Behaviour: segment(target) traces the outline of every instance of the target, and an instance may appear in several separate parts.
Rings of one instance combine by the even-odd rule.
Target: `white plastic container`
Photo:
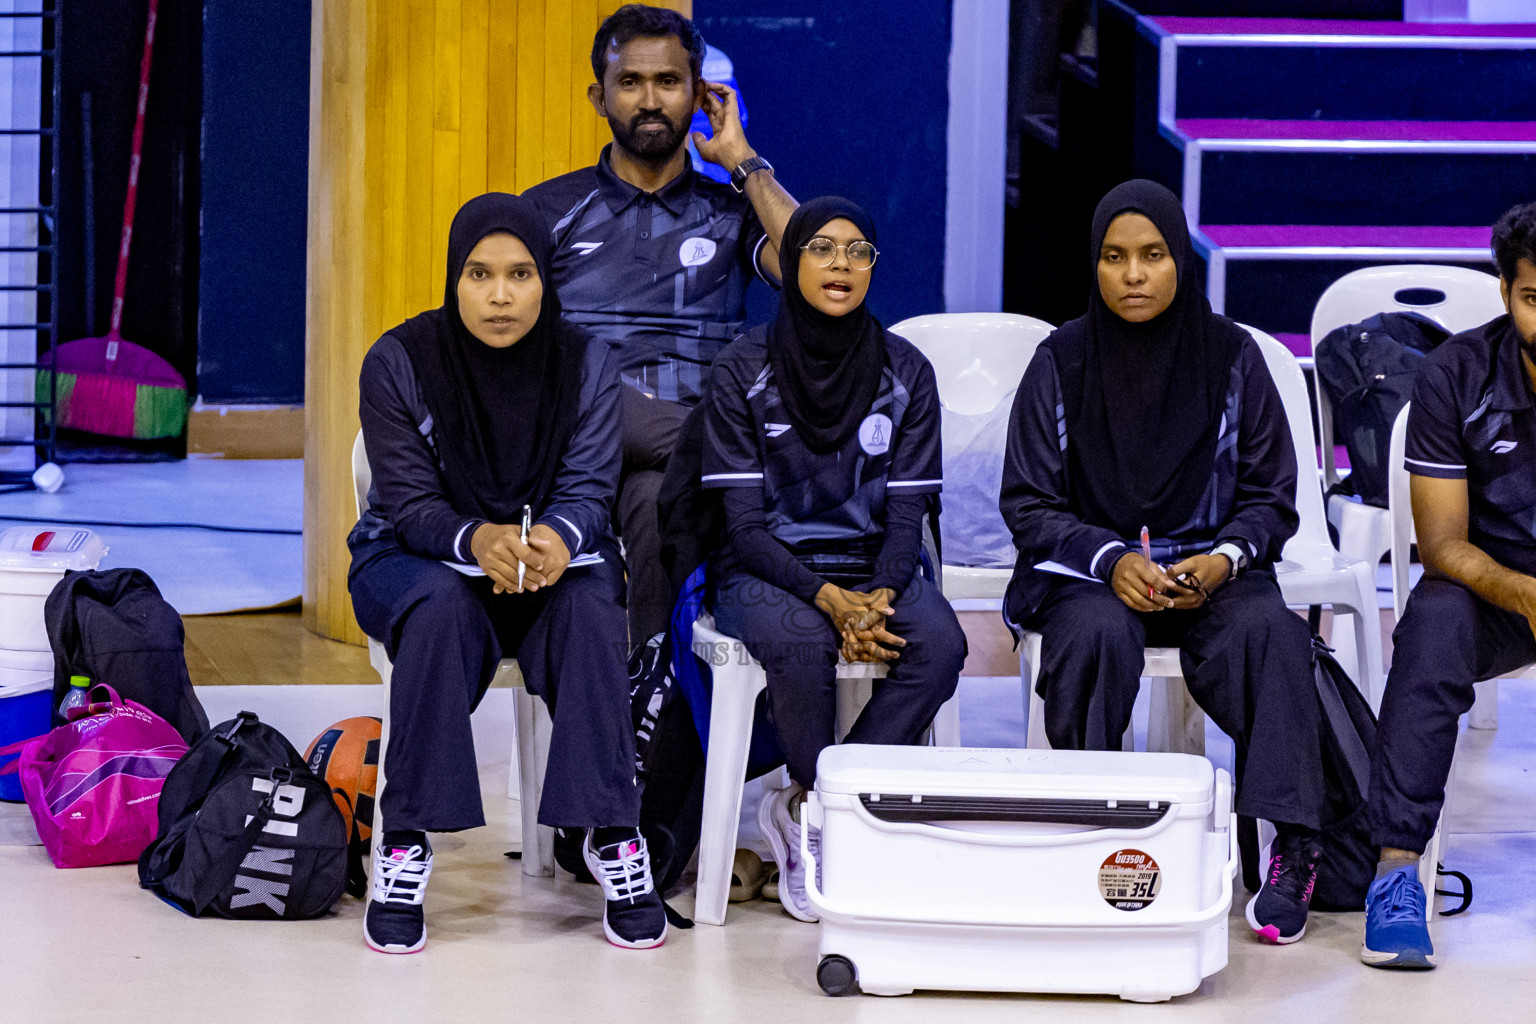
[[[820,832],[820,865],[809,849],[810,828],[802,832],[809,898],[822,920],[818,981],[827,993],[904,994],[920,989],[1116,995],[1132,1001],[1161,1001],[1193,991],[1228,962],[1228,916],[1237,857],[1229,777],[1201,757],[1179,754],[870,746],[847,744],[824,750],[804,820]]]
[[[50,651],[15,651],[0,649],[0,692],[30,687],[39,680],[45,680],[51,687],[54,671],[54,660]]]
[[[96,532],[76,527],[27,525],[0,531],[0,650],[46,652],[51,651],[44,622],[43,609],[47,596],[68,570],[94,570],[108,551]]]

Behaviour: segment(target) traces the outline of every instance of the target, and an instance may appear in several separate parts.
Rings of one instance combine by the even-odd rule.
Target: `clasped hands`
[[[1144,557],[1140,552],[1128,551],[1115,563],[1111,578],[1111,585],[1116,595],[1133,611],[1152,612],[1168,609],[1187,610],[1200,607],[1230,577],[1232,565],[1227,556],[1220,554],[1204,554],[1192,556],[1164,569]],[[1183,585],[1174,578],[1186,574],[1204,587],[1205,594],[1193,585]]]
[[[815,597],[815,604],[830,620],[842,639],[841,653],[848,662],[883,663],[900,657],[897,648],[905,646],[907,641],[887,630],[887,618],[895,613],[891,603],[895,594],[888,588],[877,589],[867,594],[843,589],[829,583],[823,585]]]
[[[495,594],[531,592],[556,584],[569,564],[572,555],[559,534],[547,525],[537,524],[530,529],[527,544],[522,541],[520,526],[486,523],[476,528],[470,543],[471,551],[479,566],[493,582]],[[523,586],[518,585],[518,564],[525,566]]]

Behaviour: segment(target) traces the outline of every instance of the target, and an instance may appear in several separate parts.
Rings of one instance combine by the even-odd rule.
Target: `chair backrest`
[[[371,469],[369,465],[362,432],[360,429],[352,447],[351,461],[354,484],[355,509],[359,518],[368,505],[367,497],[371,484]]]
[[[1401,619],[1410,587],[1409,566],[1414,532],[1411,503],[1410,476],[1404,465],[1407,424],[1411,402],[1400,411],[1394,423],[1389,446],[1388,479],[1388,505],[1391,525],[1390,546],[1393,600],[1396,619]]]
[[[1314,310],[1310,331],[1312,349],[1335,328],[1362,321],[1380,312],[1415,312],[1430,318],[1454,334],[1484,324],[1504,311],[1497,277],[1466,267],[1409,264],[1372,267],[1356,270],[1338,279],[1322,294]],[[1316,390],[1326,487],[1339,482],[1334,460],[1331,404],[1320,385]]]
[[[952,412],[971,415],[989,411],[1016,389],[1037,347],[1055,328],[1042,320],[1017,314],[1001,313],[926,314],[906,319],[889,329],[914,344],[934,367],[941,404]]]
[[[1299,517],[1298,531],[1286,544],[1288,550],[1294,545],[1331,547],[1319,479],[1319,470],[1312,427],[1311,404],[1305,380],[1296,357],[1279,341],[1257,329],[1243,325],[1256,340],[1279,393],[1291,431],[1297,458],[1297,482],[1296,505]]]

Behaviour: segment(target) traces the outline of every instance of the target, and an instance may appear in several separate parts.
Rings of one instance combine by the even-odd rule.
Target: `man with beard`
[[[706,45],[693,23],[673,11],[628,3],[603,22],[594,39],[589,100],[614,135],[595,165],[546,181],[525,192],[542,209],[554,233],[553,280],[566,317],[611,344],[622,377],[623,459],[616,512],[628,570],[630,639],[636,643],[666,629],[673,599],[661,562],[656,496],[683,419],[704,395],[711,363],[722,348],[742,331],[749,272],[777,284],[778,241],[797,202],[774,180],[773,168],[746,143],[734,90],[700,77]],[[701,157],[732,172],[729,186],[694,173],[686,146],[690,119],[701,106],[711,121],[712,137],[693,136]]]
[[[1394,635],[1394,658],[1384,695],[1367,805],[1373,843],[1381,847],[1377,876],[1369,891],[1362,961],[1377,968],[1426,969],[1434,966],[1434,952],[1426,924],[1426,895],[1417,878],[1418,862],[1440,818],[1461,715],[1474,704],[1474,684],[1536,661],[1536,347],[1536,202],[1510,209],[1493,229],[1492,249],[1507,313],[1480,327],[1452,337],[1429,355],[1415,384],[1408,424],[1405,467],[1411,475],[1411,500],[1424,577],[1412,593]]]

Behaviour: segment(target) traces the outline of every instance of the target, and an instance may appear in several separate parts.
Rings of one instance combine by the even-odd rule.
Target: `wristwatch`
[[[760,156],[754,156],[740,163],[731,171],[730,182],[733,188],[739,193],[743,191],[746,181],[751,174],[760,170],[773,170],[772,163]]]
[[[1235,578],[1248,568],[1250,558],[1243,550],[1241,546],[1234,542],[1228,541],[1220,544],[1211,550],[1211,555],[1219,554],[1228,557],[1232,567],[1231,572],[1231,578]]]

